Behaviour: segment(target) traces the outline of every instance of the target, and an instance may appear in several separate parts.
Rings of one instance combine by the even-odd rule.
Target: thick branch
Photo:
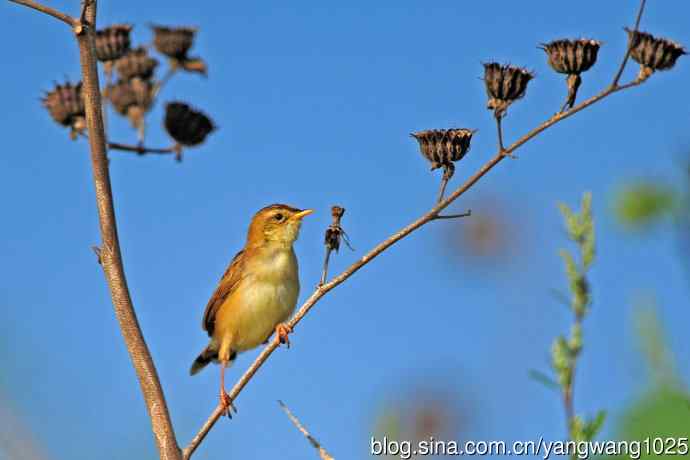
[[[8,0],[11,2],[26,6],[51,16],[65,23],[71,27],[74,28],[78,27],[81,24],[79,20],[59,11],[41,4],[37,2],[30,0]]]
[[[636,80],[625,85],[609,88],[567,111],[556,114],[526,134],[503,151],[499,151],[462,185],[416,220],[391,236],[372,249],[359,260],[329,282],[318,287],[299,309],[288,323],[293,329],[325,294],[339,285],[387,249],[416,230],[439,217],[439,213],[467,191],[486,174],[511,153],[550,127],[616,92],[639,85],[642,81]],[[270,356],[278,347],[280,343],[276,338],[267,345],[234,386],[229,393],[230,398],[234,400]],[[223,408],[218,405],[183,452],[183,459],[188,460],[223,413]]]
[[[100,260],[109,286],[117,319],[140,384],[149,415],[161,460],[180,460],[180,455],[164,396],[154,364],[138,323],[126,281],[119,244],[106,150],[106,140],[102,116],[102,110],[94,43],[94,35],[96,15],[96,0],[87,0],[84,13],[85,23],[77,37],[79,47],[86,117],[101,236]]]

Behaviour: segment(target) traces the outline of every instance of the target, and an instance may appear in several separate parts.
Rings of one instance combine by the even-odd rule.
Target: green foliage
[[[614,203],[615,214],[619,222],[630,230],[642,230],[648,228],[673,213],[680,203],[681,198],[677,192],[668,186],[658,183],[638,181],[627,185],[617,193]]]
[[[593,440],[602,428],[607,416],[606,411],[600,410],[594,417],[586,421],[576,415],[571,422],[571,429],[570,435],[572,440],[577,441],[589,441]]]
[[[552,366],[559,384],[563,388],[569,387],[572,381],[573,363],[573,354],[565,337],[559,336],[554,341],[552,347]]]
[[[690,395],[687,391],[669,386],[660,386],[649,391],[633,404],[623,415],[619,430],[621,439],[643,439],[648,436],[660,436],[665,437],[682,436],[686,437],[690,435]]]
[[[577,360],[581,353],[584,345],[582,322],[589,311],[591,297],[587,274],[596,258],[594,220],[592,214],[592,195],[588,192],[583,195],[580,212],[575,212],[564,204],[558,204],[563,218],[568,237],[576,244],[578,259],[566,249],[560,251],[560,255],[563,260],[568,281],[570,296],[569,304],[574,318],[568,338],[560,334],[554,341],[551,348],[551,363],[556,382],[538,375],[540,381],[557,384],[563,395],[568,422],[570,438],[575,441],[590,441],[600,432],[607,414],[601,410],[590,420],[574,414],[573,397],[573,385]]]

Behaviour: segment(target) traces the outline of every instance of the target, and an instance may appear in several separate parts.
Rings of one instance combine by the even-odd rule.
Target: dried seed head
[[[138,78],[130,80],[120,80],[116,83],[108,86],[106,89],[106,94],[108,98],[117,112],[122,115],[126,115],[130,107],[135,105],[147,110],[151,107],[153,98],[154,84],[149,80],[145,80]]]
[[[336,205],[332,207],[331,212],[333,220],[332,224],[328,227],[325,233],[324,243],[329,250],[335,250],[337,253],[339,250],[341,239],[345,237],[345,233],[341,226],[340,221],[345,212],[345,209]],[[349,243],[346,238],[346,242],[349,247]]]
[[[549,65],[557,72],[567,74],[568,96],[563,109],[573,107],[576,99],[578,89],[581,83],[580,73],[588,70],[593,66],[596,61],[600,46],[600,42],[590,39],[580,39],[574,40],[563,39],[550,42],[542,45],[542,49],[547,53]]]
[[[187,53],[192,46],[195,34],[198,29],[191,27],[178,27],[152,26],[154,33],[154,45],[157,51],[164,55],[177,60],[183,61],[187,59]]]
[[[484,78],[487,94],[489,98],[487,108],[494,110],[497,117],[503,116],[508,106],[513,102],[523,97],[526,93],[527,85],[534,75],[526,69],[509,65],[504,65],[494,62],[484,64],[485,73]]]
[[[144,47],[139,47],[128,52],[123,56],[115,61],[115,67],[121,80],[128,80],[137,77],[144,79],[150,79],[153,75],[158,63],[156,59],[149,56],[147,51]]]
[[[601,43],[595,40],[589,39],[580,39],[574,40],[563,39],[550,42],[542,45],[542,49],[547,53],[549,65],[557,72],[567,74],[579,74],[590,69],[596,61],[598,53]]]
[[[677,59],[681,56],[687,54],[684,48],[679,44],[668,39],[655,37],[648,33],[633,30],[626,28],[628,34],[630,51],[630,56],[641,65],[640,73],[638,78],[645,79],[651,75],[654,71],[661,70],[670,70],[675,64]]]
[[[131,80],[121,80],[114,84],[108,86],[105,93],[115,109],[118,113],[128,118],[133,127],[138,129],[142,128],[146,112],[151,108],[155,89],[153,84],[150,80],[146,80],[139,78],[134,78]]]
[[[457,161],[463,158],[469,150],[472,137],[476,130],[464,129],[444,129],[426,130],[411,134],[419,143],[420,151],[427,160],[431,162],[431,169],[433,170],[440,167],[453,168],[453,162]]]
[[[196,57],[192,57],[188,56],[188,52],[193,44],[194,39],[197,29],[192,27],[178,27],[152,26],[154,33],[154,45],[157,51],[170,58],[170,65],[174,68],[180,68],[188,72],[199,73],[205,76],[207,75],[207,66],[203,59]]]
[[[96,55],[98,60],[104,62],[115,60],[123,56],[130,48],[130,34],[132,26],[124,24],[115,24],[96,32],[95,43]]]
[[[42,102],[49,112],[52,118],[58,123],[62,125],[71,127],[73,137],[85,128],[85,110],[82,92],[82,83],[80,82],[74,85],[67,81],[64,85],[56,84],[55,88],[47,93],[43,97]]]
[[[183,146],[194,146],[202,143],[208,134],[216,128],[211,119],[204,114],[191,108],[186,103],[176,101],[167,103],[164,124],[167,131],[173,139]]]

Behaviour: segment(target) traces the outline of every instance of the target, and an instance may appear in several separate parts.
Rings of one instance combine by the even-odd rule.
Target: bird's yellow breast
[[[217,313],[214,334],[214,339],[220,343],[222,348],[228,347],[234,351],[241,352],[258,346],[270,336],[278,323],[286,321],[294,310],[299,292],[298,268],[295,254],[291,248],[279,247],[267,247],[254,254],[249,263],[245,266],[243,275],[237,286],[224,302]]]

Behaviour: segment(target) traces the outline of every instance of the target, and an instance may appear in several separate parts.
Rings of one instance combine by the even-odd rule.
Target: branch
[[[568,110],[554,115],[526,134],[504,150],[499,151],[464,183],[443,200],[439,202],[426,213],[373,248],[359,260],[329,282],[318,287],[299,309],[287,324],[290,328],[294,328],[324,295],[342,283],[364,266],[390,247],[426,224],[439,218],[439,213],[462,195],[505,158],[529,141],[550,127],[617,92],[640,85],[643,81],[637,79],[627,84],[614,87],[609,87],[598,94]],[[243,389],[273,352],[277,349],[280,343],[277,338],[268,344],[240,378],[228,394],[233,402]],[[183,451],[183,459],[188,460],[223,413],[223,407],[218,405],[188,445]]]
[[[79,29],[77,36],[80,58],[86,119],[89,138],[91,159],[102,242],[99,253],[99,258],[108,283],[117,319],[140,384],[151,422],[161,460],[180,460],[180,453],[157,372],[139,325],[129,292],[124,271],[117,230],[113,199],[106,152],[106,140],[102,116],[102,109],[95,50],[96,0],[85,0],[83,15],[85,21]]]
[[[132,145],[113,142],[108,142],[107,145],[108,149],[115,150],[123,151],[132,152],[136,153],[140,155],[149,154],[166,154],[177,153],[180,149],[178,145],[174,145],[169,147],[163,148],[154,148],[146,147],[142,145]]]
[[[611,85],[611,87],[617,87],[623,72],[630,57],[632,41],[629,41],[625,56],[617,72]],[[633,36],[639,29],[639,27],[646,3],[646,0],[641,0],[634,28]]]
[[[278,402],[282,409],[283,409],[290,420],[296,427],[307,439],[310,443],[319,453],[319,457],[323,460],[335,460],[321,445],[309,432],[301,423],[297,417],[293,415],[289,408],[283,402],[279,400]]]
[[[59,11],[41,4],[37,2],[30,0],[8,0],[11,2],[25,6],[36,10],[51,16],[65,23],[74,29],[79,27],[81,24],[80,20],[79,20]]]

